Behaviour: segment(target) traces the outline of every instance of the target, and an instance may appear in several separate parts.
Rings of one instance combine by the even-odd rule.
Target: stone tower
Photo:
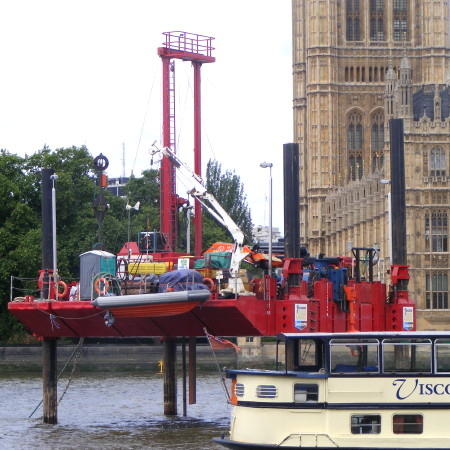
[[[365,247],[380,243],[382,260],[389,269],[388,186],[379,182],[389,175],[389,118],[405,118],[405,144],[407,200],[408,262],[413,270],[432,269],[433,253],[425,242],[427,233],[445,235],[447,231],[445,208],[440,203],[437,214],[433,212],[432,198],[447,199],[449,167],[450,142],[446,137],[450,103],[447,98],[450,69],[449,0],[293,0],[294,136],[300,147],[300,202],[301,242],[307,246],[311,254],[347,255],[349,245]],[[427,298],[434,295],[431,288],[427,289],[425,276],[418,276],[422,281],[412,283],[412,296],[421,308],[427,306]],[[430,167],[438,164],[442,175],[435,185],[427,181],[432,175]],[[425,223],[439,216],[443,226],[437,229]],[[448,252],[439,263],[441,267],[447,267]],[[432,193],[433,189],[439,191],[438,198]],[[433,273],[427,281],[432,284]],[[426,136],[422,136],[427,122]]]

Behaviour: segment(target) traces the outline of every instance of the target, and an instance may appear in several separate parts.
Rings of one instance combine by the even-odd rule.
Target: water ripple
[[[32,419],[27,419],[42,397],[42,379],[35,376],[10,376],[0,378],[0,420],[2,424],[2,433],[0,437],[0,447],[14,450],[43,449],[47,450],[85,449],[161,449],[206,450],[223,448],[211,442],[211,438],[228,432],[230,408],[227,404],[218,376],[199,376],[197,380],[197,405],[187,405],[188,417],[167,417],[163,415],[163,378],[157,375],[117,376],[93,374],[75,377],[58,409],[58,425],[42,424],[42,409],[38,410]],[[178,383],[178,412],[181,413],[181,383]],[[61,379],[57,391],[62,392],[67,380]]]

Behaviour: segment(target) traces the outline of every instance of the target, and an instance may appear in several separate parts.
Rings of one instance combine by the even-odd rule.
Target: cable
[[[155,70],[154,72],[152,84],[149,95],[145,113],[138,142],[137,146],[134,160],[132,168],[132,173],[134,173],[134,171],[141,141],[145,124],[148,111],[153,91],[155,81],[156,77],[156,72],[157,68],[155,65]]]
[[[72,369],[72,371],[71,376],[72,377],[74,373],[76,365],[81,354],[81,350],[83,346],[84,342],[84,337],[81,337],[79,342],[77,346],[74,350],[63,368],[57,377],[57,382],[73,358],[75,354],[77,354],[77,358]],[[43,403],[43,399],[42,399],[33,411],[28,418],[30,419],[42,404]],[[68,383],[63,393],[58,402],[58,405],[60,401],[61,401],[67,390],[71,381],[71,378],[70,378]]]

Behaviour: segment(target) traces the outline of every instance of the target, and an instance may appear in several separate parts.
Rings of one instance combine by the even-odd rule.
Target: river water
[[[163,379],[161,375],[101,375],[93,373],[75,376],[58,408],[58,425],[48,425],[42,423],[42,408],[38,409],[32,418],[28,418],[42,398],[42,378],[36,375],[0,375],[0,449],[116,449],[184,449],[189,450],[224,449],[211,442],[211,438],[227,433],[231,408],[227,403],[219,375],[197,375],[197,405],[187,405],[187,417],[182,418],[181,382],[178,383],[178,417],[168,418],[163,415]],[[67,385],[67,378],[61,378],[58,384],[58,399]]]

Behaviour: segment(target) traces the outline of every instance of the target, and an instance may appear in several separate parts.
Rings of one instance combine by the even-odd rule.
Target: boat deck
[[[89,301],[53,301],[9,302],[8,307],[9,312],[18,318],[36,337],[142,337],[165,336],[202,336],[204,327],[214,334],[229,336],[261,336],[267,332],[266,301],[257,299],[253,297],[231,299],[209,300],[186,313],[161,317],[142,317],[124,318],[116,317],[113,324],[109,327],[105,323],[105,309],[91,305]]]

